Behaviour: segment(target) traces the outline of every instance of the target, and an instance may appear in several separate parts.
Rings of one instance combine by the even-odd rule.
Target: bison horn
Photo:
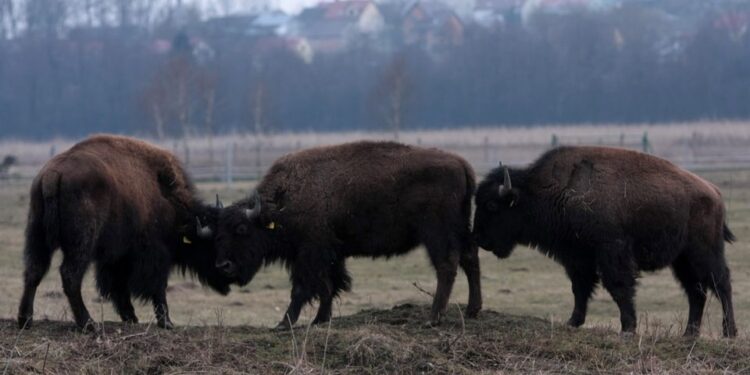
[[[252,199],[253,197],[253,204],[252,208],[246,208],[245,211],[245,215],[248,220],[252,220],[253,219],[259,215],[261,210],[261,199],[256,189],[253,194]]]
[[[512,186],[508,168],[506,167],[504,167],[504,184],[503,182],[504,187],[508,190],[512,190]]]
[[[502,195],[511,190],[512,188],[511,177],[510,179],[509,171],[507,167],[503,167],[504,180],[502,185],[499,188],[499,194]]]
[[[200,238],[205,239],[209,239],[212,235],[213,234],[211,228],[207,226],[204,227],[201,223],[199,218],[196,215],[196,228],[197,236]]]
[[[219,198],[218,192],[216,195],[216,208],[221,209],[222,209],[225,207]]]

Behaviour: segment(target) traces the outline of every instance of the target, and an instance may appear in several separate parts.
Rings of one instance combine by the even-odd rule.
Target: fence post
[[[483,159],[485,163],[488,163],[489,161],[489,137],[487,136],[485,136],[483,140]]]
[[[259,139],[256,143],[256,153],[255,157],[256,161],[256,180],[260,180],[262,174],[261,169],[261,143]]]
[[[625,135],[626,134],[622,133],[621,132],[619,140],[619,144],[622,148],[624,146],[625,142]]]
[[[645,130],[642,139],[642,149],[644,153],[649,153],[649,152],[651,148],[648,136],[648,132],[646,131]]]
[[[184,144],[183,143],[184,149],[184,162],[185,166],[189,167],[190,163],[190,150],[186,140]]]
[[[231,143],[227,149],[226,160],[226,167],[225,171],[226,173],[225,177],[225,181],[227,185],[227,188],[231,188],[233,181],[233,163],[235,148],[235,144]]]
[[[559,142],[557,135],[554,133],[553,132],[551,139],[551,147],[553,148],[558,146]]]
[[[50,148],[50,152],[49,157],[51,158],[55,156],[56,152],[56,148],[55,144],[52,144]]]

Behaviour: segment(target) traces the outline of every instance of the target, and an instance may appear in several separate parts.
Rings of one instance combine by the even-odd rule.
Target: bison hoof
[[[572,317],[567,321],[567,325],[574,328],[577,328],[583,325],[585,321],[583,318],[577,317]]]
[[[620,337],[625,341],[629,341],[633,339],[636,335],[635,332],[631,331],[624,331],[620,333]]]
[[[159,328],[170,330],[174,328],[174,324],[169,320],[164,320],[166,321],[159,321],[157,324]]]
[[[21,329],[30,329],[33,324],[33,318],[31,317],[25,317],[19,316],[18,319],[18,328]]]
[[[440,325],[440,320],[435,319],[424,322],[422,325],[423,328],[432,328],[436,327]]]
[[[688,338],[696,338],[700,336],[699,328],[695,327],[696,326],[689,325],[686,329],[683,335],[683,337]]]
[[[291,330],[292,328],[290,324],[286,322],[281,322],[271,329],[272,332],[282,332]]]
[[[95,322],[91,319],[89,319],[84,323],[78,323],[77,325],[79,329],[82,333],[87,333],[98,334],[99,332],[99,328]]]
[[[312,325],[317,325],[326,324],[330,322],[330,318],[324,319],[319,319],[317,318],[313,320]]]
[[[475,319],[478,317],[479,311],[482,309],[480,308],[467,308],[465,312],[465,317],[471,319]]]
[[[733,338],[737,336],[737,331],[736,327],[732,327],[730,328],[725,328],[723,331],[723,336],[729,338]]]

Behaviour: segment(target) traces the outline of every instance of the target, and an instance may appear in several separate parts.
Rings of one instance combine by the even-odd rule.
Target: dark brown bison
[[[660,158],[629,150],[598,147],[562,147],[548,152],[527,169],[496,168],[480,185],[477,192],[474,232],[478,244],[501,258],[508,257],[517,243],[537,248],[563,265],[571,281],[575,302],[568,324],[577,327],[584,323],[589,299],[600,280],[619,307],[623,332],[635,332],[636,318],[633,301],[638,271],[653,271],[669,266],[687,294],[690,308],[685,336],[698,335],[708,289],[713,291],[721,302],[724,311],[723,332],[725,336],[736,336],[736,329],[733,314],[730,278],[724,255],[724,241],[733,241],[734,237],[725,224],[725,212],[720,192],[713,184]]]
[[[221,213],[216,240],[218,256],[217,266],[241,284],[248,283],[262,265],[281,261],[290,269],[292,283],[291,302],[278,328],[289,328],[297,321],[301,308],[315,298],[319,299],[320,305],[313,323],[327,322],[331,316],[332,301],[343,290],[349,290],[351,280],[345,268],[345,259],[352,256],[373,257],[388,257],[408,252],[420,244],[424,244],[437,274],[437,289],[432,306],[431,323],[437,324],[446,308],[459,264],[467,275],[470,291],[467,313],[470,317],[476,316],[481,307],[480,273],[477,249],[470,236],[471,203],[475,186],[473,169],[460,157],[438,150],[417,148],[390,142],[358,142],[334,146],[310,149],[285,156],[277,161],[260,183],[254,196],[228,207]]]
[[[90,263],[95,262],[97,286],[102,296],[110,299],[124,322],[138,322],[130,297],[152,301],[159,326],[168,328],[172,326],[168,313],[166,291],[168,276],[174,267],[197,276],[204,283],[225,295],[229,290],[230,280],[214,267],[215,255],[210,227],[199,226],[195,218],[201,218],[206,222],[216,222],[220,208],[204,205],[196,196],[195,189],[176,158],[168,152],[137,140],[123,137],[102,135],[89,138],[49,161],[38,174],[31,187],[29,216],[26,230],[24,290],[19,309],[18,322],[20,328],[29,327],[32,321],[34,296],[39,283],[48,270],[53,251],[60,247],[64,257],[60,270],[63,287],[78,327],[94,330],[91,317],[81,297],[81,281]]]

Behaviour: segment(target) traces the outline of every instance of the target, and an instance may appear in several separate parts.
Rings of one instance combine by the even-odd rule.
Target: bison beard
[[[501,257],[508,256],[516,243],[536,247],[563,265],[572,283],[574,308],[568,323],[577,327],[584,323],[589,299],[600,281],[619,307],[623,332],[634,332],[636,328],[636,315],[633,301],[637,276],[640,271],[652,271],[669,266],[687,294],[689,305],[689,313],[685,336],[694,336],[699,334],[707,290],[711,290],[719,299],[723,308],[723,334],[731,337],[737,334],[733,312],[730,277],[724,254],[724,242],[735,240],[724,221],[725,211],[719,190],[707,181],[664,160],[645,154],[627,150],[595,147],[563,147],[548,152],[527,169],[496,168],[479,186],[476,197],[474,233],[479,245]]]
[[[280,261],[288,267],[292,284],[291,303],[277,328],[290,328],[297,320],[303,306],[316,298],[321,302],[313,324],[330,320],[333,299],[342,291],[349,290],[351,280],[345,267],[345,259],[351,256],[388,257],[405,253],[424,243],[437,274],[438,283],[431,312],[431,324],[437,324],[445,311],[459,264],[466,273],[470,289],[467,316],[475,317],[481,307],[480,274],[477,250],[471,239],[470,230],[471,201],[474,189],[474,174],[469,165],[457,156],[436,150],[429,150],[387,142],[358,142],[338,146],[310,149],[283,157],[274,164],[257,188],[258,195],[236,203],[221,213],[217,238],[218,267],[242,284],[249,282],[261,266]]]
[[[173,267],[196,276],[205,284],[223,294],[229,293],[230,280],[213,267],[215,256],[212,238],[199,238],[195,217],[201,217],[208,222],[217,222],[219,208],[204,205],[196,198],[194,188],[176,158],[167,152],[137,140],[113,136],[95,136],[84,141],[49,161],[38,174],[31,187],[29,217],[26,231],[24,289],[18,313],[19,328],[31,327],[34,299],[37,287],[48,270],[54,249],[60,247],[64,256],[60,271],[64,291],[69,301],[77,325],[84,329],[94,330],[93,322],[81,296],[81,281],[90,263],[95,263],[97,286],[101,295],[110,299],[124,322],[138,322],[130,297],[152,301],[159,327],[171,328],[166,298],[167,279]]]

